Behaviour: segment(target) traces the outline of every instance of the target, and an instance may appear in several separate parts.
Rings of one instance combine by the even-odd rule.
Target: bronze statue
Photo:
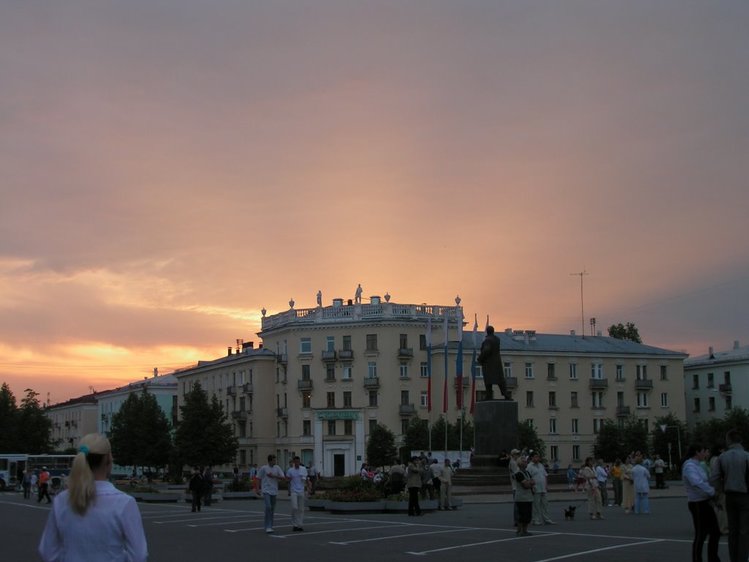
[[[500,342],[498,337],[494,333],[494,329],[491,325],[486,327],[486,337],[481,346],[478,362],[482,367],[486,393],[485,400],[493,400],[493,385],[498,385],[499,389],[505,400],[511,400],[511,394],[507,389],[504,375],[503,364],[500,352]]]

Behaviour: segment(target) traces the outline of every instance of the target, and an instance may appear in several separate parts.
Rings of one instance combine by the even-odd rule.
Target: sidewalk
[[[513,499],[509,483],[505,486],[454,486],[452,494],[461,498],[465,504],[512,503]],[[586,491],[570,491],[566,485],[549,485],[549,501],[554,502],[558,501],[569,502],[587,501]],[[651,487],[649,499],[686,497],[682,481],[666,481],[666,489],[656,489]],[[613,487],[608,487],[608,498],[614,498]]]

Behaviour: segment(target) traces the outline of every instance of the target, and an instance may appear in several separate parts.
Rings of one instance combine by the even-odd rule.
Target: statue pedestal
[[[475,431],[474,442],[474,454],[471,466],[497,466],[500,454],[503,450],[508,453],[518,445],[518,403],[511,400],[490,400],[476,402],[473,418]]]

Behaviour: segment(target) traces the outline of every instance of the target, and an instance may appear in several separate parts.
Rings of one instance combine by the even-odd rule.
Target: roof
[[[736,345],[731,350],[725,351],[720,351],[690,358],[685,360],[684,367],[696,367],[727,363],[744,362],[749,362],[749,346],[740,346]]]

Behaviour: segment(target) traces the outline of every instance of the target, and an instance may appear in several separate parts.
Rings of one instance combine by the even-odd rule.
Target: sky
[[[475,316],[497,327],[578,334],[595,317],[599,331],[619,322],[635,322],[645,343],[696,355],[749,343],[748,165],[749,161],[749,4],[744,0],[544,0],[272,0],[130,0],[0,1],[0,377],[20,399],[28,387],[53,404],[78,396],[224,355],[237,338],[257,342],[261,312],[313,307],[318,289],[327,305],[333,297],[352,298],[359,282],[365,296],[391,294],[392,302],[452,305],[458,294],[470,327]]]

